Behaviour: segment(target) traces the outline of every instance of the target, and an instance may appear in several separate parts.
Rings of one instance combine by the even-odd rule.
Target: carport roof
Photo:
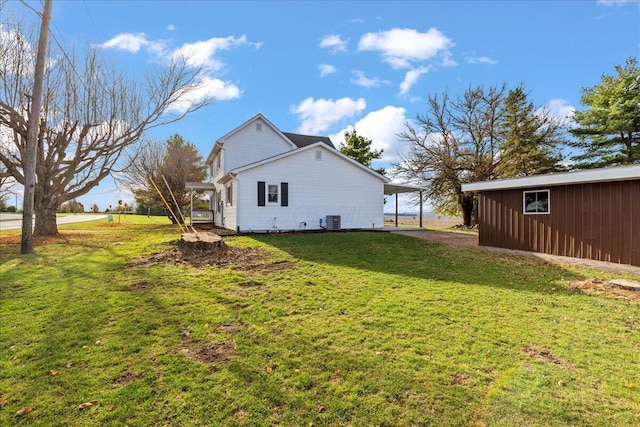
[[[391,195],[401,193],[405,193],[423,191],[427,189],[424,187],[410,185],[397,183],[384,183],[384,195]]]

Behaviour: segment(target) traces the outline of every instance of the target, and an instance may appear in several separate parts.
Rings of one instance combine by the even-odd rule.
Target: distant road
[[[4,213],[0,213],[0,231],[21,229],[22,225],[22,214]],[[89,215],[85,214],[81,214],[77,215],[73,215],[57,216],[57,225],[96,220],[107,218],[107,214],[93,214]]]

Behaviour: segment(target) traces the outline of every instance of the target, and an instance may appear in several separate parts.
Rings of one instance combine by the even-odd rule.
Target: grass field
[[[620,277],[611,273],[553,266],[541,262],[432,243],[387,233],[341,233],[246,236],[226,238],[228,249],[213,255],[181,254],[173,249],[178,230],[161,219],[129,217],[122,224],[108,224],[106,220],[60,227],[62,237],[37,244],[35,255],[19,256],[18,235],[0,234],[0,425],[77,426],[313,426],[616,426],[640,424],[639,327],[640,299],[630,295],[574,286],[578,279]]]

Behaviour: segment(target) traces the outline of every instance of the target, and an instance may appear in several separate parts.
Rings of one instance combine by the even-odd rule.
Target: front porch
[[[190,192],[190,225],[199,224],[215,224],[215,211],[211,205],[211,199],[215,190],[215,186],[213,183],[187,182],[184,187]],[[203,192],[210,193],[209,205],[209,209],[194,209],[193,204],[193,198],[195,192]]]

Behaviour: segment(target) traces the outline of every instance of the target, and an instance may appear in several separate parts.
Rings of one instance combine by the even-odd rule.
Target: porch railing
[[[214,211],[212,210],[195,209],[192,211],[191,222],[192,224],[199,223],[214,223]]]

